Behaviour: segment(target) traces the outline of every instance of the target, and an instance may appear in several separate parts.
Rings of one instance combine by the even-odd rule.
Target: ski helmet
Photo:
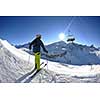
[[[37,38],[41,38],[41,34],[37,34],[36,37]]]

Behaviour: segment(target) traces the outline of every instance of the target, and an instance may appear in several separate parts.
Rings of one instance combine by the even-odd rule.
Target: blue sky
[[[100,33],[100,17],[92,16],[88,17],[90,16],[79,17],[79,16],[74,17],[70,16],[36,16],[17,16],[4,16],[6,17],[0,16],[0,38],[8,40],[11,43],[15,45],[17,44],[21,44],[32,41],[32,40],[35,36],[37,33],[41,33],[42,37],[43,40],[45,44],[51,43],[54,42],[59,41],[58,35],[66,29],[69,24],[70,23],[71,23],[70,28],[65,31],[66,37],[69,33],[68,30],[70,30],[70,34],[73,34],[76,39],[76,42],[82,44],[89,45],[94,44],[96,46],[100,46],[100,39],[99,41]],[[72,17],[73,19],[72,23],[71,24]]]

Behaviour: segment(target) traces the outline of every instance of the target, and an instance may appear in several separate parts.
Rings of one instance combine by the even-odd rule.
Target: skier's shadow
[[[15,81],[15,83],[21,83],[22,82],[30,75],[36,70],[34,68],[32,71],[27,73]],[[28,83],[28,81],[23,82],[26,83]],[[29,82],[30,82],[30,81],[29,80]]]

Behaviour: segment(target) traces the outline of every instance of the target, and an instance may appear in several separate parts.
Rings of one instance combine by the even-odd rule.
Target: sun
[[[59,37],[60,40],[64,40],[65,38],[65,33],[61,33],[60,32]]]

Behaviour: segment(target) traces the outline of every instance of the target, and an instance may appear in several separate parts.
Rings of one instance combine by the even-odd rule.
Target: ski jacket
[[[43,42],[38,38],[34,39],[30,44],[29,47],[30,51],[32,46],[33,46],[33,52],[35,53],[40,52],[42,46],[44,52],[48,53],[48,52],[44,46]]]

